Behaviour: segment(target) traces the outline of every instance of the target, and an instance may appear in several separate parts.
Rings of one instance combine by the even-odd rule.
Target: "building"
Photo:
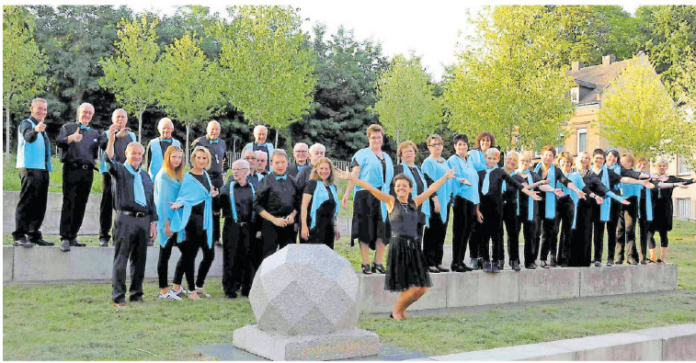
[[[566,137],[562,149],[576,155],[583,151],[591,152],[597,148],[607,149],[613,147],[601,135],[600,131],[602,126],[596,122],[606,90],[614,80],[621,76],[629,61],[617,61],[614,55],[602,56],[602,64],[593,66],[583,66],[582,62],[572,62],[571,67],[567,74],[574,78],[576,86],[570,90],[570,97],[575,106],[575,115],[566,123],[565,135]],[[679,219],[696,220],[696,187],[693,186],[687,189],[678,189],[673,192],[674,216]],[[695,178],[696,174],[690,172],[682,157],[673,158],[667,173],[683,178]],[[641,63],[655,72],[645,54],[641,52],[640,57]],[[651,171],[655,171],[654,165],[651,165]]]

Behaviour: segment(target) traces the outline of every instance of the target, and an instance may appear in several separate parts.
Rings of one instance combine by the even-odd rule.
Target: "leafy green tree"
[[[688,126],[680,116],[671,97],[644,55],[633,59],[622,73],[610,86],[605,92],[605,97],[597,121],[601,125],[600,129],[601,135],[611,144],[627,149],[637,155],[642,155],[652,159],[660,155],[674,154],[674,143]]]
[[[218,89],[217,78],[218,72],[216,64],[208,59],[199,47],[199,41],[194,34],[186,34],[180,39],[175,40],[173,44],[167,47],[159,65],[159,71],[161,75],[161,88],[158,96],[159,104],[163,106],[171,116],[184,124],[186,129],[186,160],[189,160],[189,140],[190,128],[195,125],[205,123],[215,110],[219,108],[222,101]]]
[[[156,96],[159,86],[158,78],[159,74],[156,70],[159,47],[156,41],[155,28],[159,22],[157,18],[151,19],[144,15],[132,21],[123,19],[119,24],[118,39],[115,52],[112,56],[100,60],[105,75],[100,80],[100,85],[114,92],[117,100],[127,112],[138,115],[138,133],[139,141],[142,141],[142,134],[143,114],[148,106],[156,103]]]
[[[117,24],[122,18],[131,19],[132,11],[126,6],[115,7],[109,6],[33,6],[28,9],[36,16],[36,40],[45,53],[48,66],[47,76],[50,82],[48,99],[51,105],[48,112],[55,118],[74,121],[77,107],[81,103],[86,101],[95,105],[96,111],[92,124],[96,127],[103,127],[110,124],[110,115],[116,105],[112,94],[102,89],[99,83],[103,73],[99,60],[112,54],[115,49],[115,44],[118,39]]]
[[[307,36],[300,28],[302,21],[297,10],[288,7],[272,6],[236,6],[227,9],[232,20],[230,24],[221,21],[207,34],[214,34],[221,44],[220,65],[221,92],[235,108],[243,112],[249,123],[258,124],[266,124],[279,131],[284,129],[307,113],[312,99],[312,92],[317,81],[314,71],[315,58],[313,52],[307,45]],[[276,146],[278,138],[276,133]]]
[[[352,30],[347,30],[341,27],[327,38],[325,25],[318,25],[313,28],[312,46],[317,59],[315,70],[318,81],[313,97],[314,102],[308,114],[299,122],[293,123],[290,128],[294,142],[304,142],[310,145],[317,142],[326,146],[328,155],[333,159],[347,160],[358,150],[366,146],[365,131],[369,125],[378,122],[376,115],[367,110],[375,104],[376,90],[375,86],[378,72],[388,66],[388,62],[381,49],[381,45],[370,40],[357,40]]]
[[[33,21],[32,16],[26,12],[23,8],[14,6],[3,6],[3,102],[6,114],[6,162],[10,164],[10,157],[11,114],[20,110],[26,110],[29,101],[37,95],[43,93],[46,80],[44,73],[46,67],[45,57],[32,37],[30,25]]]
[[[220,43],[214,38],[207,34],[206,29],[214,26],[220,19],[219,12],[211,13],[209,7],[196,5],[178,6],[173,15],[166,15],[150,14],[153,16],[160,16],[160,22],[157,24],[156,29],[160,46],[163,51],[167,45],[171,44],[186,33],[191,33],[195,32],[200,39],[200,47],[207,56],[211,59],[216,58],[220,52]]]
[[[478,31],[471,39],[474,46],[468,50],[459,54],[459,60],[445,84],[444,101],[447,112],[447,121],[452,130],[474,135],[484,131],[496,134],[496,143],[505,150],[513,145],[534,149],[544,144],[559,144],[562,123],[572,117],[573,107],[566,94],[573,84],[572,79],[566,76],[567,64],[558,42],[564,42],[556,28],[547,26],[546,22],[537,18],[545,12],[545,7],[525,6],[507,6],[491,9],[473,21]]]
[[[402,141],[411,140],[419,143],[433,131],[442,118],[441,104],[434,96],[434,85],[430,83],[430,76],[426,74],[420,62],[420,58],[413,56],[408,60],[402,55],[397,55],[388,69],[380,75],[377,81],[377,102],[372,110],[377,113],[386,133],[394,137],[397,145]]]

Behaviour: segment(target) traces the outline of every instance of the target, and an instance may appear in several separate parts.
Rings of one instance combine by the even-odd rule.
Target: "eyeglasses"
[[[433,144],[430,144],[429,147],[441,147],[444,145],[441,143],[437,143]]]
[[[248,160],[254,160],[257,158],[253,157],[246,157],[243,159]]]
[[[249,168],[232,168],[232,171],[235,172],[246,170],[249,170]]]

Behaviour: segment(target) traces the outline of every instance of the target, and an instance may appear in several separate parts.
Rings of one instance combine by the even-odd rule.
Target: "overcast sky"
[[[486,5],[505,4],[513,4],[509,1],[484,2],[431,0],[427,1],[406,1],[361,0],[339,1],[324,0],[260,1],[232,1],[222,2],[179,0],[165,2],[148,0],[135,1],[129,0],[115,3],[127,5],[138,12],[144,9],[158,10],[165,14],[172,14],[178,5],[197,4],[209,6],[214,10],[225,16],[225,7],[234,4],[269,4],[290,5],[301,9],[301,17],[310,19],[302,25],[308,33],[317,22],[325,23],[328,34],[333,34],[340,25],[353,30],[356,38],[360,40],[370,38],[382,44],[384,54],[390,57],[400,53],[408,54],[412,51],[422,57],[422,64],[435,80],[439,81],[444,71],[444,66],[455,63],[456,45],[461,38],[460,32],[466,35],[471,34],[471,28],[467,23],[467,8],[474,15]],[[634,1],[630,3],[612,2],[621,5],[632,14],[639,5],[650,3]],[[96,4],[96,1],[71,1],[70,4]],[[602,2],[594,1],[587,4],[602,4]],[[566,1],[556,3],[579,3]]]

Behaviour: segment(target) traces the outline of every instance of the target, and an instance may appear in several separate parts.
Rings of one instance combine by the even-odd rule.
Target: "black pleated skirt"
[[[432,287],[432,282],[428,272],[428,266],[423,253],[418,242],[413,237],[407,236],[396,236],[391,238],[389,245],[389,251],[387,265],[387,271],[385,279],[385,289],[391,291],[404,291],[412,287]]]

